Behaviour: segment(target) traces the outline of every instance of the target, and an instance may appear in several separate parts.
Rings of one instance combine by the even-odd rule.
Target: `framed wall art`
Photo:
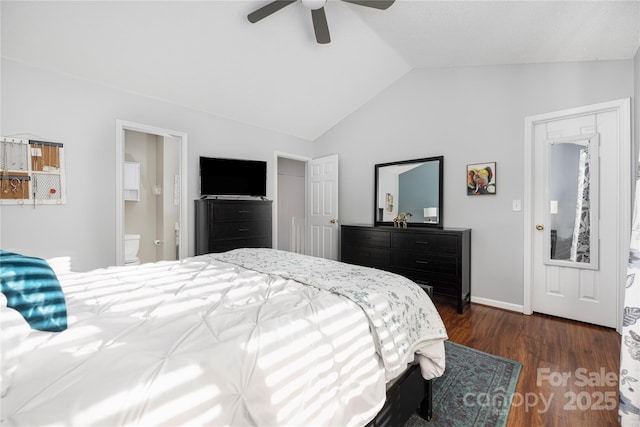
[[[467,165],[467,195],[491,195],[496,194],[496,185],[497,181],[496,174],[496,162],[491,162],[487,163],[479,163]]]

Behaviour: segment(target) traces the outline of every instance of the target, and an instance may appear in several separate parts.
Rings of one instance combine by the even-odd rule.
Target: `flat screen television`
[[[200,193],[202,197],[213,196],[249,196],[266,197],[267,163],[264,161],[260,161],[236,159],[201,157],[200,158]]]

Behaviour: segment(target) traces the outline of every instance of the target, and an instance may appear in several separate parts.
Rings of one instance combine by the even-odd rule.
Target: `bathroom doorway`
[[[118,121],[118,159],[117,163],[118,201],[116,259],[117,265],[133,265],[164,260],[176,260],[187,256],[188,251],[186,201],[186,180],[182,175],[185,170],[186,135],[180,133],[148,126]]]
[[[129,130],[125,130],[125,144],[124,151],[125,163],[124,186],[125,191],[124,196],[125,203],[124,214],[125,253],[124,264],[128,265],[166,260],[176,260],[179,256],[179,213],[180,201],[176,196],[175,183],[179,181],[179,146],[174,138]]]

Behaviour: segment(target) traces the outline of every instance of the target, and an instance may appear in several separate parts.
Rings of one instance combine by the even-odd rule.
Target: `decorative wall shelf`
[[[66,189],[64,159],[64,148],[63,143],[2,137],[0,141],[0,204],[4,205],[41,204],[66,204]]]
[[[125,201],[140,201],[140,174],[141,166],[139,162],[130,162],[124,161],[124,188],[123,195]]]

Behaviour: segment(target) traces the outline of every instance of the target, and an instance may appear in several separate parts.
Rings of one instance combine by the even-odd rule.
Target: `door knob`
[[[335,219],[331,219],[330,222],[332,224],[336,224],[337,222],[337,220]]]
[[[541,224],[537,224],[536,227],[536,228],[538,231],[542,231],[544,228],[545,227]]]

